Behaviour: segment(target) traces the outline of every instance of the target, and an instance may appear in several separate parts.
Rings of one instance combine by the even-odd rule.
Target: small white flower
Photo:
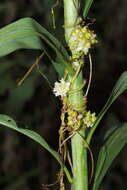
[[[60,81],[61,82],[55,82],[54,88],[53,91],[55,95],[55,96],[59,96],[63,97],[66,96],[67,92],[69,91],[70,83],[71,82],[68,82],[64,81],[63,77]]]
[[[78,68],[80,65],[79,61],[73,61],[72,65],[74,66],[72,67]]]

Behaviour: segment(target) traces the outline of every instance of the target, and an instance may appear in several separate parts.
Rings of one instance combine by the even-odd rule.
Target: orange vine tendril
[[[17,84],[17,88],[18,87],[22,84],[32,71],[35,67],[36,66],[37,66],[41,59],[44,55],[44,51],[39,57],[37,57],[35,61],[25,74]]]

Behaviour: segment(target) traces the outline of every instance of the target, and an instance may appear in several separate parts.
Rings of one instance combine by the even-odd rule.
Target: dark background
[[[33,129],[39,132],[54,149],[58,150],[58,131],[60,123],[59,116],[60,102],[54,96],[50,87],[48,87],[47,83],[36,69],[33,71],[21,86],[17,88],[17,83],[32,64],[40,52],[31,50],[21,50],[0,59],[0,113],[9,115],[15,119],[19,125]],[[122,72],[127,70],[127,50],[126,46],[127,38],[127,13],[126,9],[127,5],[127,0],[111,0],[107,2],[106,0],[97,0],[93,6],[89,15],[92,18],[96,18],[93,28],[97,34],[99,42],[95,49],[92,51],[93,65],[93,78],[88,100],[88,108],[98,113],[105,103],[116,81]],[[28,190],[43,189],[43,184],[48,184],[56,182],[58,171],[58,163],[51,157],[49,153],[42,149],[35,143],[22,135],[0,126],[0,190]],[[56,30],[53,29],[52,22],[51,8],[55,2],[50,0],[0,0],[0,28],[14,21],[24,17],[31,17],[33,18],[49,30],[53,32],[55,36],[64,41],[63,29],[64,31],[62,14],[63,10],[62,0],[55,9],[56,25]],[[102,185],[101,190],[112,190],[113,187],[117,190],[127,190],[127,151],[125,147],[116,159],[104,180]],[[124,93],[111,108],[102,121],[100,127],[95,133],[93,147],[101,144],[102,126],[104,130],[120,122],[124,122],[127,121],[127,93]],[[57,185],[49,189],[58,189]],[[41,64],[45,64],[43,60],[42,60]],[[53,75],[52,70],[50,75]]]

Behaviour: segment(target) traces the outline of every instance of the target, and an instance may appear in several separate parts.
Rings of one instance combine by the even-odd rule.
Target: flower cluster
[[[70,84],[71,83],[67,81],[67,83],[63,78],[59,81],[61,82],[55,82],[54,88],[53,91],[55,95],[55,96],[59,96],[63,97],[66,96],[66,95],[69,90]]]
[[[83,119],[84,124],[88,127],[92,127],[96,119],[95,113],[90,113],[92,112],[88,111]]]
[[[78,112],[74,110],[70,110],[72,109],[68,110],[67,125],[71,127],[73,126],[74,131],[75,130],[77,130],[82,126],[80,125],[84,126],[84,124],[87,128],[92,127],[96,119],[95,113],[91,113],[90,111],[87,111],[83,113]]]
[[[78,25],[74,31],[72,31],[71,37],[70,37],[68,45],[69,45],[70,49],[73,53],[73,57],[71,58],[76,59],[77,59],[81,57],[84,53],[86,56],[89,50],[93,44],[97,43],[96,36],[97,35],[93,33],[93,32],[89,30],[87,26],[81,27],[83,26]]]
[[[74,110],[70,109],[69,111],[68,109],[68,113],[67,122],[68,120],[67,125],[71,127],[73,126],[74,130],[80,129],[79,128],[80,126],[82,121],[83,115],[80,113]]]

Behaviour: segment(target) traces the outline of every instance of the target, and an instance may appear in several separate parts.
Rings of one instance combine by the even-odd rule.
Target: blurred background
[[[59,117],[60,115],[60,104],[59,100],[55,98],[52,92],[52,88],[48,86],[46,82],[37,69],[34,69],[22,85],[17,88],[17,84],[34,62],[36,58],[42,52],[30,50],[21,50],[0,59],[0,114],[7,114],[15,119],[18,125],[33,129],[41,134],[54,149],[58,150],[58,131],[60,123]],[[88,106],[90,110],[98,113],[104,105],[116,81],[122,72],[127,70],[127,50],[126,46],[127,38],[127,13],[126,9],[127,5],[127,0],[111,0],[107,2],[106,0],[97,0],[93,6],[89,15],[90,19],[95,17],[96,21],[92,27],[97,34],[99,43],[96,46],[94,50],[92,50],[93,68],[93,74],[92,83],[88,99]],[[59,168],[57,162],[51,157],[49,153],[39,147],[36,143],[22,135],[0,126],[0,190],[27,190],[44,189],[43,184],[50,184],[56,181]],[[54,10],[56,21],[56,30],[53,29],[52,20],[51,7],[57,2],[53,0],[0,0],[0,28],[12,22],[24,17],[32,17],[51,32],[64,43],[64,37],[63,33],[64,29],[63,24],[63,6],[62,1],[59,1],[58,5]],[[109,171],[107,176],[104,179],[100,190],[110,190],[114,188],[117,190],[127,190],[127,147],[125,147],[116,159]],[[118,123],[127,121],[127,93],[124,93],[111,108],[102,121],[94,137],[93,149],[96,153],[95,147],[101,145],[101,138],[106,129],[118,124]],[[51,81],[55,81],[54,71],[47,60],[41,60],[40,65],[41,69],[47,72],[50,77]],[[54,190],[58,189],[58,185],[48,188]]]

